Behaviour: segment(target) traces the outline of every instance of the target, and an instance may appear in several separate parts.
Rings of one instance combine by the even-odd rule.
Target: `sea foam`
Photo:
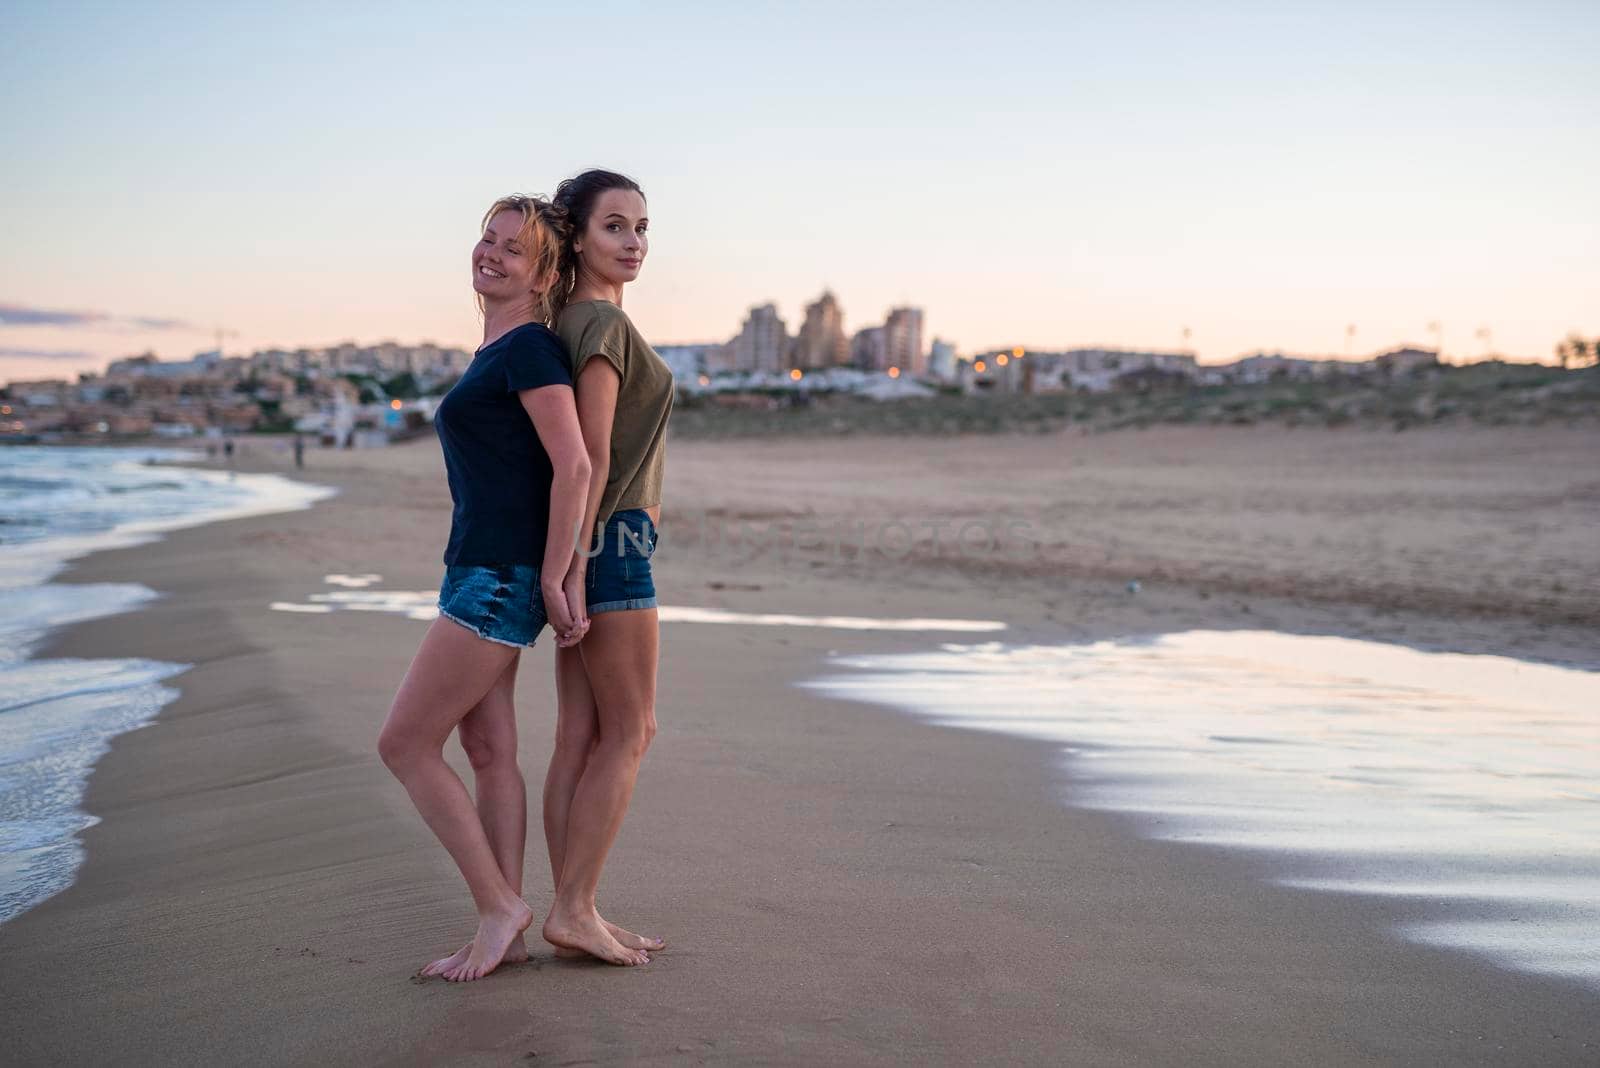
[[[13,447],[0,451],[0,785],[0,923],[12,918],[70,885],[84,858],[78,833],[99,821],[81,807],[90,772],[116,736],[148,724],[179,692],[166,683],[191,665],[138,659],[31,659],[33,653],[52,630],[69,624],[136,610],[157,598],[153,591],[136,583],[51,583],[70,560],[96,551],[153,541],[166,531],[222,520],[300,509],[335,491],[274,476],[175,467],[160,462],[200,459],[200,453],[169,449]]]

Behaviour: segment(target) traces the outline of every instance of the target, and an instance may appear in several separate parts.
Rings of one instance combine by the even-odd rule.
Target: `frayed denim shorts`
[[[440,591],[438,606],[440,614],[467,628],[487,640],[510,646],[532,647],[547,621],[538,566],[526,564],[448,565]]]
[[[595,554],[588,560],[586,574],[586,595],[587,609],[590,615],[607,612],[653,608],[658,606],[651,561],[658,541],[657,529],[644,509],[629,509],[615,512],[607,522],[599,545],[591,549]]]

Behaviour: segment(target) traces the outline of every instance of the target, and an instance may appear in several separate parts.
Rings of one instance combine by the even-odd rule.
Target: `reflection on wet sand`
[[[844,616],[812,616],[764,613],[742,613],[696,607],[662,606],[659,610],[660,622],[833,628],[849,630],[972,633],[991,633],[1007,629],[1001,621],[949,619],[902,619]],[[397,591],[364,589],[382,580],[380,575],[352,575],[335,574],[324,577],[328,584],[347,588],[333,592],[311,594],[305,602],[273,602],[269,607],[275,611],[321,614],[342,610],[390,613],[425,622],[437,618],[437,591]]]
[[[1406,927],[1402,933],[1426,942],[1481,951],[1512,967],[1600,982],[1600,808],[1600,674],[1497,657],[1433,653],[1340,637],[1192,630],[1145,639],[1060,646],[948,645],[924,654],[840,657],[833,665],[844,672],[807,684],[822,693],[895,707],[940,724],[1018,735],[1058,746],[1070,804],[1144,814],[1151,837],[1282,853],[1285,884],[1331,891],[1427,898],[1439,905],[1439,919]]]

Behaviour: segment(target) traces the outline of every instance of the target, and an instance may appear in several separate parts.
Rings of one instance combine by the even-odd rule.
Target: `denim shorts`
[[[615,512],[605,526],[602,540],[587,563],[586,594],[587,610],[591,615],[606,612],[653,608],[658,606],[651,563],[658,539],[656,527],[644,509],[630,509]]]
[[[530,564],[504,564],[500,565],[448,565],[440,591],[438,606],[440,614],[471,630],[482,638],[505,645],[532,647],[547,621],[538,567]]]

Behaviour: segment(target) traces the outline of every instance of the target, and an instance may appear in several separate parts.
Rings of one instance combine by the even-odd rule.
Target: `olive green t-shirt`
[[[571,355],[573,382],[577,383],[588,360],[598,354],[614,366],[621,378],[611,433],[609,472],[595,523],[604,524],[615,511],[655,506],[661,503],[666,429],[674,398],[674,383],[671,370],[642,337],[620,307],[602,299],[569,304],[558,317],[557,332]]]

